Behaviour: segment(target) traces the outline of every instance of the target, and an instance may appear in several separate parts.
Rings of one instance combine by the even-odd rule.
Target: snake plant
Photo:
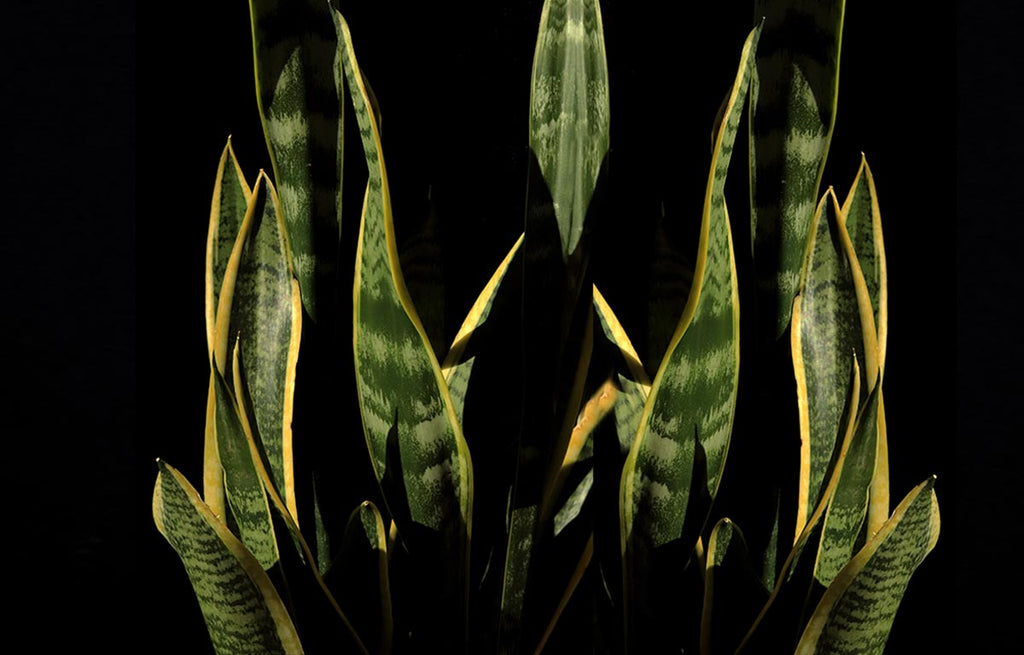
[[[384,115],[355,49],[360,33],[335,7],[319,1],[249,0],[257,99],[271,170],[248,173],[228,140],[216,170],[206,252],[206,318],[209,371],[202,481],[197,488],[169,463],[160,459],[152,505],[155,525],[181,557],[217,653],[566,652],[881,653],[911,575],[937,542],[940,522],[933,477],[891,501],[883,381],[888,329],[888,283],[879,196],[865,157],[843,200],[822,181],[835,118],[845,2],[757,1],[753,29],[735,48],[738,60],[714,125],[703,176],[703,206],[688,253],[664,233],[648,254],[650,277],[626,312],[597,286],[607,239],[628,239],[632,217],[612,212],[613,88],[598,0],[546,0],[540,13],[524,124],[528,149],[522,234],[501,244],[457,331],[444,324],[447,277],[437,216],[427,219],[414,239],[404,233],[385,158],[404,143],[383,137]],[[357,466],[321,454],[358,452],[364,477],[350,475]],[[321,390],[322,408],[300,402],[305,389]],[[351,394],[352,413],[331,392],[340,387]],[[359,215],[344,211],[351,199],[362,202]],[[470,238],[483,244],[492,236],[483,229]]]

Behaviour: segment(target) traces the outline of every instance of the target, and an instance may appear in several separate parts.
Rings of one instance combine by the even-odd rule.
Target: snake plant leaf
[[[246,219],[238,239],[240,254],[230,311],[230,331],[241,343],[241,360],[247,386],[257,438],[267,458],[271,477],[293,517],[297,518],[291,425],[302,317],[299,286],[293,275],[282,210],[273,186],[266,174],[261,174],[256,182]]]
[[[868,510],[869,488],[874,477],[878,418],[878,406],[879,396],[876,389],[869,397],[857,422],[857,427],[840,471],[838,482],[830,498],[824,521],[823,531],[817,555],[815,577],[826,588],[850,559],[857,548]]]
[[[744,631],[751,624],[768,595],[755,570],[741,530],[729,518],[723,518],[713,527],[708,543],[705,561],[704,592],[701,631],[701,654],[733,653]]]
[[[597,182],[599,171],[609,147],[609,108],[608,77],[601,12],[598,0],[545,0],[536,45],[531,81],[530,124],[530,147],[535,155],[553,200],[564,260],[575,251],[581,237],[586,213]]]
[[[478,296],[455,337],[442,366],[442,372],[447,383],[458,422],[462,425],[466,394],[471,376],[475,357],[466,356],[468,344],[488,319],[492,306],[506,274],[519,251],[525,236],[521,234]]]
[[[870,167],[862,153],[860,166],[842,209],[842,216],[861,270],[877,333],[876,341],[878,354],[879,384],[884,374],[888,326],[888,313],[887,268],[877,191]],[[877,532],[889,516],[889,489],[887,433],[885,427],[884,400],[880,396],[879,401],[875,476],[872,482],[871,497],[868,514],[868,529],[871,534]]]
[[[838,653],[879,654],[883,652],[894,617],[912,574],[935,545],[940,531],[940,518],[938,504],[934,491],[934,477],[914,488],[902,501],[882,528],[853,558],[842,570],[826,591],[806,627],[796,651],[797,655]]]
[[[299,655],[303,652],[297,633],[279,595],[261,564],[200,499],[199,495],[178,471],[164,462],[158,460],[159,471],[153,497],[153,516],[157,527],[179,555],[188,573],[205,619],[215,651],[220,655],[267,654]]]
[[[778,339],[790,322],[793,299],[797,292],[808,229],[813,217],[835,119],[837,97],[840,49],[845,0],[758,0],[754,15],[765,20],[750,97],[750,125],[751,230],[758,287]]]
[[[542,653],[559,621],[585,574],[593,557],[594,545],[594,536],[591,534],[578,561],[573,573],[545,630],[535,650],[534,655]]]
[[[818,504],[843,424],[843,415],[847,407],[847,392],[851,371],[851,352],[859,362],[865,362],[865,349],[858,301],[854,280],[854,265],[844,244],[848,243],[835,194],[829,189],[822,198],[811,226],[799,294],[793,303],[792,354],[797,390],[801,439],[801,454],[796,533],[800,533],[809,515]]]
[[[409,521],[443,532],[464,529],[469,536],[472,507],[472,466],[469,452],[444,377],[404,284],[396,246],[389,192],[378,127],[369,107],[369,101],[354,52],[348,25],[338,12],[333,12],[340,53],[359,127],[368,170],[368,179],[357,250],[354,289],[354,344],[357,386],[365,436],[376,476],[381,481],[386,471],[388,432],[396,431],[402,480],[407,498],[387,501],[408,503]]]
[[[607,301],[595,285],[593,291],[595,313],[599,320],[604,336],[618,351],[620,358],[620,371],[615,375],[619,391],[615,400],[614,408],[617,434],[621,451],[624,456],[628,455],[639,428],[640,419],[651,388],[651,383],[629,338]]]
[[[252,30],[257,100],[293,255],[296,274],[300,284],[303,305],[311,318],[317,321],[319,288],[335,276],[340,223],[343,134],[342,104],[343,90],[335,59],[338,50],[327,1],[249,0]]]
[[[251,445],[236,408],[236,402],[224,378],[217,371],[215,392],[216,398],[216,418],[219,454],[224,470],[226,497],[243,543],[265,569],[271,568],[278,560],[278,551],[269,506],[258,470],[259,455]]]
[[[714,497],[729,442],[737,390],[739,359],[739,310],[731,232],[723,194],[727,171],[749,81],[751,66],[761,27],[752,30],[743,47],[740,64],[728,102],[727,117],[718,131],[706,192],[694,284],[686,308],[653,383],[634,442],[621,477],[621,517],[623,554],[629,541],[639,538],[656,548],[680,537],[686,515],[695,458],[693,436],[695,432],[707,459],[707,492]]]
[[[866,159],[862,153],[860,167],[843,204],[841,215],[861,269],[877,332],[878,362],[879,369],[884,369],[887,339],[888,292],[887,287],[887,268],[877,192],[874,179]]]
[[[386,653],[391,650],[392,612],[388,569],[387,536],[380,513],[372,502],[364,501],[352,512],[343,535],[340,553],[327,578],[328,582],[346,615],[350,618],[357,632],[363,636],[366,645],[371,652]]]
[[[216,312],[232,251],[246,213],[251,192],[235,156],[229,136],[219,160],[214,187],[208,231],[206,262],[206,320],[208,353],[213,367],[216,339]],[[217,516],[224,516],[223,474],[217,452],[214,412],[215,408],[215,381],[211,372],[208,396],[204,456],[204,499]]]

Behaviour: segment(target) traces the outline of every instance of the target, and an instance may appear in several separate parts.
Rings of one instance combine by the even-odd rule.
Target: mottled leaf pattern
[[[341,78],[338,74],[336,36],[331,27],[329,3],[316,0],[250,0],[258,104],[294,257],[294,263],[302,294],[302,302],[311,318],[317,320],[317,288],[334,278],[341,216],[341,170],[343,139],[343,123],[339,98],[343,97]]]
[[[215,651],[220,655],[264,655],[273,654],[296,655],[303,652],[298,636],[278,594],[260,564],[245,547],[204,504],[198,494],[179,472],[165,462],[157,461],[160,470],[155,487],[153,501],[154,520],[158,528],[179,555],[187,571],[206,622]]]
[[[468,342],[472,339],[475,331],[487,321],[491,308],[505,275],[523,242],[523,235],[520,236],[482,290],[460,328],[444,361],[442,371],[449,388],[450,395],[458,421],[462,424],[465,398],[472,372],[474,357],[464,357]]]
[[[800,293],[793,303],[792,355],[796,379],[801,437],[800,481],[796,533],[801,531],[807,518],[818,503],[841,430],[853,354],[860,363],[865,358],[860,318],[852,268],[847,249],[843,247],[845,235],[834,193],[830,189],[823,197],[815,214],[808,242]]]
[[[689,498],[695,452],[694,432],[707,455],[708,494],[715,496],[731,433],[738,379],[739,353],[739,313],[732,240],[724,197],[724,186],[760,29],[755,27],[744,44],[741,61],[727,105],[726,118],[718,131],[706,193],[694,285],[682,318],[652,386],[638,434],[624,468],[621,487],[622,538],[624,551],[628,540],[638,537],[656,547],[680,537]]]
[[[281,212],[273,186],[267,177],[261,173],[251,197],[248,215],[239,238],[240,256],[233,298],[230,308],[230,333],[240,341],[241,361],[255,422],[255,433],[267,458],[272,479],[293,517],[297,517],[291,427],[301,323],[298,285],[293,278],[289,248]]]
[[[341,15],[334,12],[342,60],[358,122],[368,170],[368,180],[359,237],[354,287],[354,347],[358,391],[365,435],[378,481],[385,475],[388,434],[395,429],[411,521],[436,530],[452,531],[461,523],[468,531],[472,504],[472,467],[469,453],[444,378],[403,283],[395,241],[388,187],[378,128],[371,114],[362,76],[353,51],[349,29]]]
[[[769,313],[776,337],[781,336],[789,323],[793,299],[797,291],[808,228],[812,220],[836,113],[840,46],[845,0],[758,0],[754,15],[765,20],[750,97],[751,216],[754,253],[759,288]]]
[[[935,545],[940,531],[940,516],[932,478],[919,485],[903,500],[883,527],[843,569],[826,591],[810,619],[796,651],[797,655],[830,654],[870,655],[883,653],[892,623],[912,574]]]
[[[842,463],[837,484],[829,502],[816,562],[815,578],[824,586],[828,586],[854,553],[867,514],[870,483],[874,475],[878,418],[878,392],[870,395],[863,409],[851,444]]]
[[[224,467],[226,495],[242,541],[266,570],[278,561],[277,545],[270,513],[270,509],[258,471],[259,454],[252,448],[236,409],[234,399],[223,377],[217,372],[215,381],[217,434],[220,459]]]
[[[602,163],[609,146],[609,110],[608,77],[599,0],[547,0],[543,7],[533,64],[530,110],[530,145],[552,196],[564,259],[574,252],[582,234],[584,221]]]

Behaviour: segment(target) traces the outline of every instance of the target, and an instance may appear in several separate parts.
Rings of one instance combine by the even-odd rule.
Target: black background
[[[206,387],[202,265],[213,172],[228,133],[250,180],[267,161],[254,100],[246,3],[148,5],[142,16],[141,65],[136,70],[136,16],[130,3],[89,6],[60,2],[17,7],[0,43],[9,74],[3,78],[4,180],[13,199],[0,248],[7,268],[5,338],[11,357],[4,389],[10,415],[10,518],[4,534],[19,555],[9,558],[23,612],[115,652],[205,652],[205,629],[180,563],[152,526],[148,508],[158,454],[198,481]],[[878,181],[889,265],[891,325],[886,385],[894,500],[934,472],[944,521],[939,545],[915,575],[894,626],[891,652],[918,652],[960,641],[984,653],[1013,633],[1010,606],[987,595],[991,589],[1020,581],[1009,536],[1019,531],[1019,413],[1005,395],[1019,377],[1020,339],[1013,316],[1020,294],[1020,197],[1014,177],[1021,108],[1014,27],[1020,25],[1020,10],[999,10],[990,3],[936,4],[918,14],[878,2],[847,5],[837,121],[825,181],[843,195],[864,151]],[[539,2],[509,10],[463,6],[346,8],[358,54],[384,111],[384,145],[392,186],[416,196],[430,187],[475,247],[459,265],[466,289],[449,303],[466,307],[522,225],[528,87]],[[665,203],[666,213],[696,223],[706,174],[709,129],[753,18],[746,3],[719,3],[716,9],[637,8],[618,1],[603,5],[612,94],[612,174],[634,182],[638,222]],[[136,86],[140,91],[141,147],[136,148]],[[41,638],[63,641],[56,629]]]

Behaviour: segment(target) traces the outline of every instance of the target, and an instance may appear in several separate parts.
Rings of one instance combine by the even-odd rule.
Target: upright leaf
[[[261,173],[250,201],[249,212],[237,244],[241,252],[230,311],[230,334],[236,335],[241,344],[241,360],[255,421],[255,432],[267,458],[272,479],[293,517],[297,518],[291,424],[301,326],[301,311],[298,285],[293,277],[290,254],[281,211],[273,185],[265,175]]]
[[[793,299],[797,291],[806,238],[813,217],[835,119],[841,38],[845,0],[758,0],[754,17],[764,17],[765,23],[751,88],[750,109],[751,232],[759,291],[768,312],[763,323],[773,326],[777,339],[789,324]]]
[[[153,497],[153,515],[157,527],[179,555],[188,573],[205,619],[215,651],[220,655],[269,654],[297,655],[303,652],[297,633],[279,595],[261,565],[245,547],[208,508],[185,478],[168,464],[158,460],[159,470]]]
[[[883,527],[842,570],[826,591],[810,620],[796,650],[797,655],[853,653],[868,655],[883,652],[892,623],[911,576],[928,553],[934,548],[940,532],[940,516],[932,478],[915,487],[903,500]]]
[[[701,636],[701,655],[710,655],[714,653],[733,653],[745,629],[750,625],[767,595],[753,566],[742,532],[730,519],[724,518],[715,525],[708,541],[706,564]]]
[[[395,433],[400,470],[391,473],[400,476],[406,498],[387,498],[389,504],[408,503],[408,515],[396,517],[450,534],[469,530],[472,504],[472,463],[442,372],[404,285],[397,252],[388,186],[378,129],[354,52],[348,27],[339,13],[333,12],[341,56],[359,127],[369,175],[357,250],[354,290],[354,346],[357,385],[364,430],[376,477],[381,481],[386,473],[389,433]],[[408,534],[401,522],[398,528]]]
[[[343,128],[340,98],[344,96],[336,59],[338,48],[327,1],[314,0],[249,0],[252,27],[257,99],[289,238],[293,249],[296,273],[300,284],[303,304],[312,319],[317,321],[319,288],[334,278],[340,225]]]
[[[390,587],[388,571],[387,537],[379,511],[373,503],[367,501],[360,504],[352,513],[346,526],[339,556],[328,577],[329,584],[333,588],[346,615],[350,617],[358,633],[362,635],[371,652],[385,653],[390,652],[392,629],[392,613]]]
[[[808,240],[800,292],[794,302],[791,337],[793,362],[797,389],[801,438],[801,457],[796,534],[800,533],[809,515],[818,504],[842,426],[842,418],[847,409],[847,390],[851,372],[851,352],[862,363],[866,357],[852,262],[848,250],[843,245],[847,240],[834,194],[830,188],[819,204]]]
[[[608,78],[601,13],[598,0],[547,0],[543,8],[535,51],[531,85],[530,124],[530,147],[536,156],[553,200],[564,259],[574,252],[582,234],[585,217],[609,143],[609,109]]]
[[[229,136],[218,165],[214,187],[208,231],[205,278],[206,282],[206,322],[209,359],[213,368],[217,340],[216,331],[216,313],[234,245],[246,214],[251,192],[235,157]],[[223,481],[223,474],[217,450],[215,418],[215,380],[211,370],[208,397],[204,455],[204,499],[214,513],[219,516],[225,516]]]
[[[706,192],[694,284],[684,313],[653,383],[640,424],[639,432],[623,471],[621,504],[623,548],[630,539],[640,539],[656,547],[680,537],[689,499],[694,457],[694,432],[707,456],[707,492],[711,497],[715,494],[728,446],[734,412],[739,362],[739,308],[732,240],[724,197],[724,186],[760,29],[755,27],[744,44],[740,64],[717,137]]]

